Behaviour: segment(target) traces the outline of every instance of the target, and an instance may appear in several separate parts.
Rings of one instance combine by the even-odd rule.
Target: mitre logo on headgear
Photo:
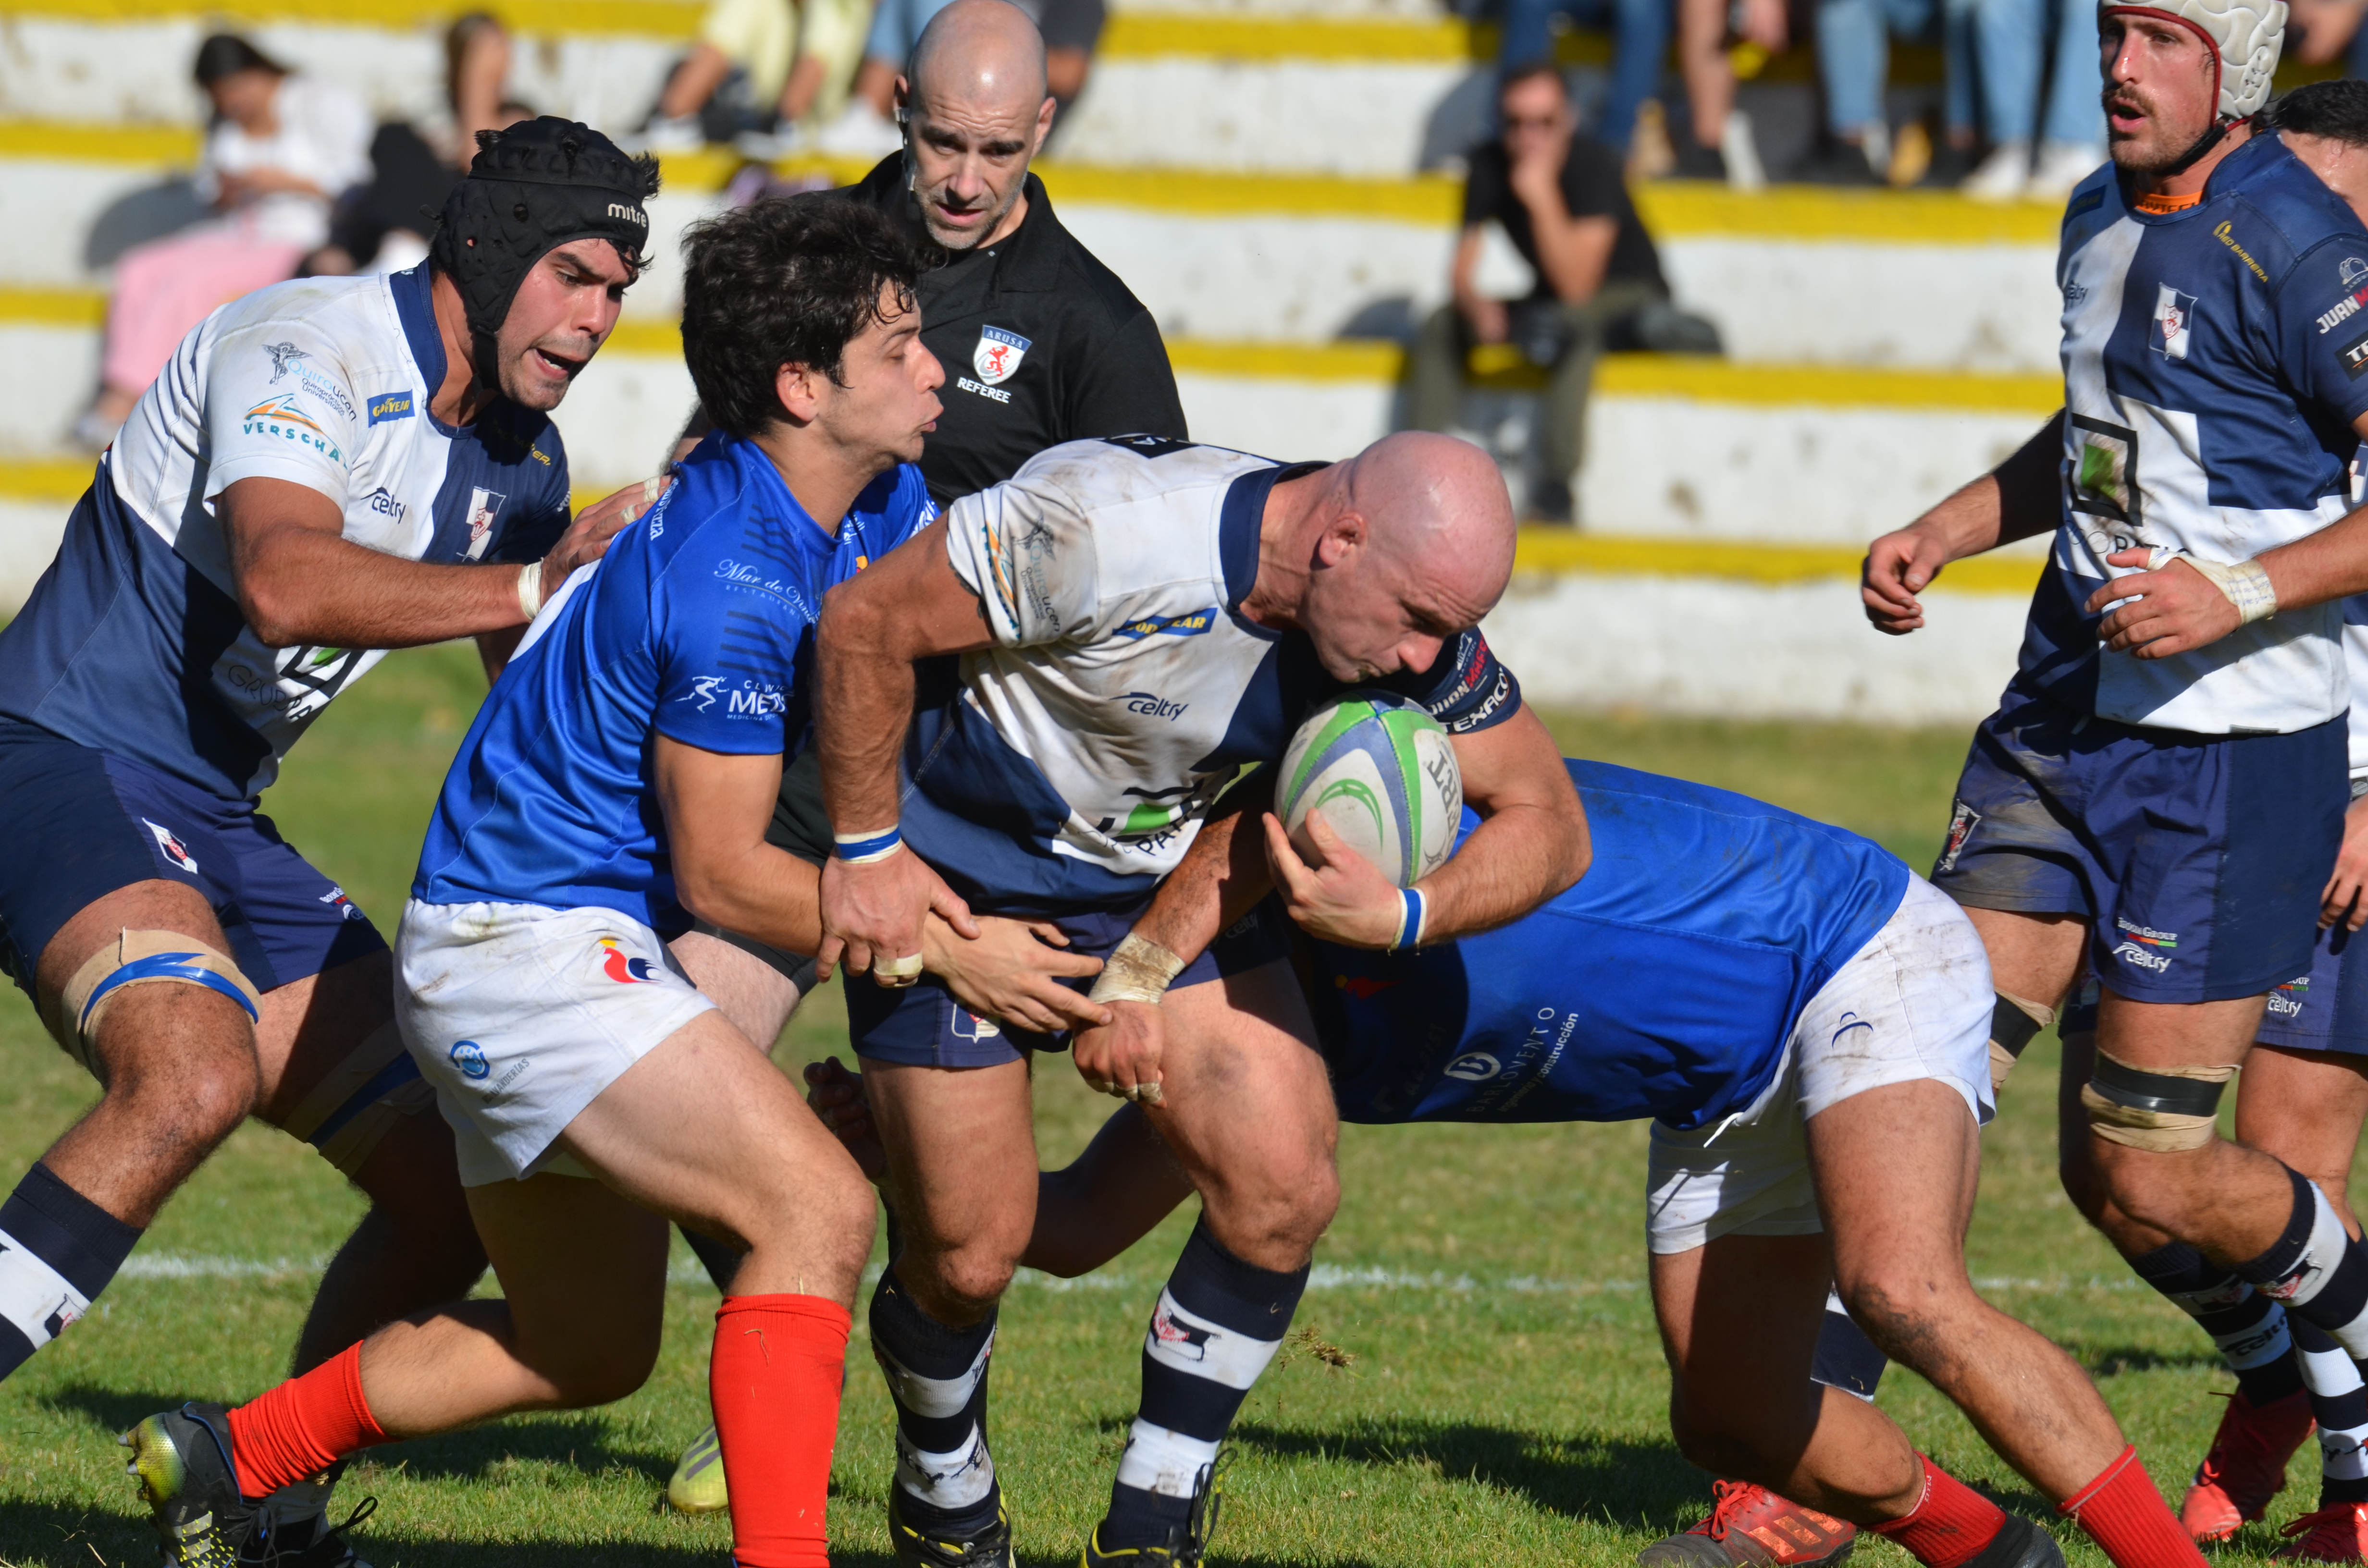
[[[636,207],[612,202],[608,205],[607,212],[609,217],[623,219],[646,229],[649,221],[644,212]]]
[[[981,335],[973,352],[973,368],[981,381],[989,385],[998,384],[1017,372],[1032,341],[1000,328],[989,325],[981,327]]]

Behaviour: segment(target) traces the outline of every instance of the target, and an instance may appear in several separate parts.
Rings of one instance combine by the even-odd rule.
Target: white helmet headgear
[[[2214,52],[2218,115],[2223,121],[2242,120],[2258,111],[2268,98],[2280,56],[2288,12],[2284,0],[2173,0],[2161,4],[2118,4],[2106,0],[2099,5],[2099,19],[2116,15],[2145,15],[2178,23],[2197,33]]]

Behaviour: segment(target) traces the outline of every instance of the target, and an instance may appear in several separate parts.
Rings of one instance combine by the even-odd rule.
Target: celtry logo
[[[450,1059],[464,1076],[472,1081],[481,1081],[490,1075],[490,1064],[481,1046],[472,1040],[464,1040],[455,1042],[449,1053]]]
[[[2142,968],[2158,972],[2167,971],[2171,960],[2169,956],[2152,951],[2139,946],[2135,942],[2124,940],[2112,950],[2112,956]]]
[[[1190,705],[1166,699],[1156,694],[1144,691],[1133,691],[1121,699],[1127,711],[1137,715],[1167,719],[1172,721],[1178,719]]]
[[[598,939],[598,946],[603,951],[602,969],[609,979],[619,983],[648,983],[655,978],[655,967],[649,960],[626,954],[618,938],[605,937]]]
[[[152,833],[163,856],[176,869],[189,875],[198,875],[199,865],[182,842],[170,829],[150,819],[142,818],[142,823]]]
[[[416,412],[414,394],[408,390],[374,396],[368,403],[368,422],[370,426],[413,417]]]
[[[1016,373],[1031,344],[1031,340],[992,325],[981,327],[981,335],[974,349],[973,366],[981,381],[990,386],[998,384]]]

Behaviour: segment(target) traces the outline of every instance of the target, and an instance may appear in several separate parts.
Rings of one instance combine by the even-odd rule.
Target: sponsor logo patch
[[[1948,872],[1955,869],[1960,856],[1972,833],[1982,821],[1982,816],[1966,803],[1960,801],[1955,802],[1942,853],[1936,867],[1938,872]]]
[[[1206,1360],[1207,1347],[1214,1331],[1194,1328],[1174,1318],[1164,1301],[1156,1308],[1151,1331],[1154,1339],[1181,1358],[1192,1360]]]
[[[481,1046],[472,1040],[464,1040],[456,1042],[450,1049],[449,1055],[453,1063],[465,1077],[472,1081],[481,1081],[490,1075],[490,1064]]]
[[[2357,257],[2347,257],[2340,266],[2340,276],[2346,294],[2316,319],[2317,333],[2322,336],[2338,325],[2356,315],[2368,301],[2368,263]]]
[[[2196,297],[2165,284],[2159,286],[2157,302],[2154,314],[2155,334],[2149,347],[2171,359],[2184,361],[2188,356],[2195,319]]]
[[[370,399],[367,406],[369,424],[372,426],[413,417],[416,413],[415,396],[410,390],[381,394]]]
[[[1459,1056],[1448,1062],[1443,1070],[1445,1075],[1465,1082],[1483,1083],[1495,1077],[1503,1070],[1497,1057],[1486,1052],[1474,1051]]]
[[[281,380],[295,363],[307,358],[306,354],[290,343],[265,345],[265,352],[270,356],[273,367],[270,381],[276,382]]]
[[[2368,335],[2364,335],[2342,348],[2340,352],[2342,364],[2349,377],[2355,380],[2368,371]]]
[[[1204,634],[1211,631],[1219,611],[1214,606],[1207,608],[1167,617],[1147,617],[1121,625],[1115,629],[1116,635],[1133,640],[1154,635],[1193,636]]]
[[[464,557],[472,562],[480,559],[487,546],[495,519],[507,498],[506,494],[473,486],[467,518],[470,538]]]
[[[199,874],[199,865],[179,838],[167,827],[150,819],[142,818],[142,823],[152,833],[163,856],[179,870],[191,875]]]
[[[619,983],[648,983],[655,978],[655,969],[649,960],[626,954],[617,937],[603,937],[596,944],[603,952],[601,962],[603,971],[609,979]]]

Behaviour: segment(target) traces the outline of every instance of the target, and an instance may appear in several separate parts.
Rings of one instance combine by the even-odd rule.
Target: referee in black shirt
[[[906,115],[906,146],[843,192],[905,222],[947,255],[918,284],[923,342],[944,366],[943,412],[919,464],[939,506],[1007,479],[1038,451],[1071,439],[1140,432],[1184,439],[1187,427],[1163,342],[1149,311],[1061,224],[1030,165],[1053,122],[1053,101],[1044,90],[1042,41],[1028,15],[1005,0],[955,0],[925,28],[896,92]],[[702,437],[710,426],[696,415],[685,443]]]

